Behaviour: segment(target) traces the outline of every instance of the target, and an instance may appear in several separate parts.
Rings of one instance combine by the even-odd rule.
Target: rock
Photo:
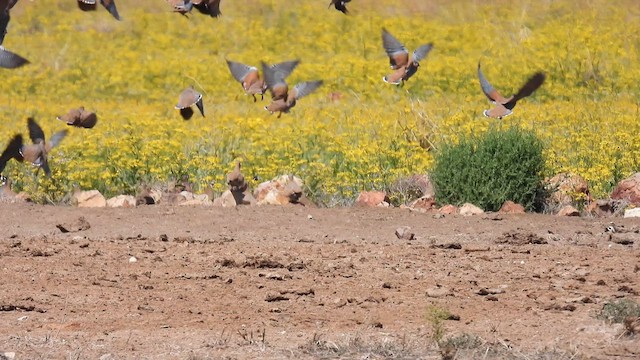
[[[604,217],[611,216],[613,213],[615,206],[613,203],[613,200],[605,199],[599,199],[590,203],[589,203],[586,209],[586,212],[592,215],[600,217]]]
[[[623,321],[625,332],[628,335],[635,335],[640,334],[640,317],[638,316],[627,316]]]
[[[134,263],[138,261],[136,257],[132,256],[129,258],[129,263]]]
[[[5,353],[0,353],[0,360],[14,360],[16,357],[16,353],[14,352],[3,352]]]
[[[399,239],[406,240],[412,240],[416,237],[414,233],[410,231],[412,229],[408,226],[403,226],[401,227],[400,227],[395,230],[395,234]]]
[[[572,204],[577,199],[581,197],[588,200],[589,196],[588,182],[584,178],[579,175],[571,173],[561,173],[556,175],[547,181],[547,188],[551,190],[551,194],[548,201],[552,204],[564,205],[565,204]]]
[[[525,212],[525,208],[521,205],[509,200],[504,202],[499,211],[499,213],[514,214],[524,214]]]
[[[194,200],[195,197],[194,194],[188,191],[183,191],[179,192],[179,195],[183,196],[186,202],[187,201]]]
[[[75,221],[75,222],[64,224],[57,224],[56,226],[62,233],[77,232],[87,230],[91,227],[88,221],[82,216]]]
[[[181,206],[209,206],[213,205],[213,202],[209,200],[209,196],[207,194],[203,194],[193,195],[192,193],[192,198],[187,200],[180,203],[178,204]]]
[[[128,208],[137,206],[137,202],[135,197],[130,195],[118,195],[107,200],[106,202],[106,206],[114,208],[119,207],[123,207]]]
[[[266,204],[271,205],[275,205],[298,204],[302,194],[303,183],[301,179],[293,175],[283,175],[266,182],[259,184],[254,193],[257,204],[262,205]]]
[[[376,207],[383,203],[389,203],[389,200],[385,192],[377,191],[364,191],[359,194],[354,205],[362,207]]]
[[[435,200],[431,197],[424,196],[415,200],[409,204],[409,207],[415,209],[421,209],[430,210],[435,208],[436,204]]]
[[[214,199],[213,204],[214,206],[229,207],[234,207],[238,205],[256,205],[257,201],[249,191],[239,192],[232,192],[231,190],[227,190],[218,198]]]
[[[624,213],[624,218],[636,217],[640,217],[640,208],[633,208],[631,209],[626,209]]]
[[[460,209],[460,214],[464,216],[479,215],[484,213],[484,210],[470,203],[464,203]]]
[[[102,194],[97,190],[90,190],[88,191],[79,191],[74,194],[72,198],[72,203],[78,207],[89,207],[87,208],[105,207],[107,206],[106,200]]]
[[[580,216],[580,212],[574,207],[571,205],[565,205],[558,211],[557,216]]]
[[[7,178],[0,175],[0,184],[4,179],[4,184],[0,188],[0,203],[19,203],[30,202],[31,200],[29,196],[26,192],[22,192],[18,194],[12,191],[12,183],[11,179],[7,179]]]
[[[459,210],[455,205],[448,204],[441,207],[438,211],[439,213],[447,215],[457,214]]]
[[[146,187],[148,188],[144,188],[140,194],[136,196],[136,205],[147,205],[158,204],[162,197],[162,192],[157,189],[153,189]]]
[[[611,194],[611,198],[617,200],[625,200],[634,205],[640,205],[640,172],[639,172],[619,182],[612,192]]]
[[[428,288],[426,291],[426,296],[432,298],[440,298],[451,295],[451,291],[447,288],[445,287],[435,286],[437,287]]]

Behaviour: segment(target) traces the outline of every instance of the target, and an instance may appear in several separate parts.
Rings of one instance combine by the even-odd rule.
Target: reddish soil
[[[606,302],[620,297],[640,302],[640,220],[613,218],[619,231],[611,235],[604,230],[612,219],[566,218],[544,215],[512,215],[490,214],[468,217],[450,215],[443,218],[401,209],[315,209],[271,206],[234,208],[149,206],[132,209],[92,209],[15,204],[0,206],[0,352],[16,352],[16,359],[161,359],[404,358],[441,359],[434,337],[439,330],[445,339],[464,334],[479,336],[481,343],[454,358],[595,358],[640,358],[640,337],[622,336],[622,325],[606,323],[597,316]],[[446,309],[460,320],[434,321],[429,315],[436,309]],[[410,226],[417,238],[402,241],[393,234],[399,226]],[[80,216],[91,226],[86,230],[64,233],[56,226],[77,231]]]

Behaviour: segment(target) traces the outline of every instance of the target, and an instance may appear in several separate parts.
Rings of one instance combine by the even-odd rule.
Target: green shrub
[[[622,299],[620,300],[608,302],[604,304],[602,309],[599,313],[597,317],[600,319],[608,321],[610,323],[621,323],[628,317],[640,317],[640,304],[633,300],[629,299]]]
[[[505,201],[510,200],[522,205],[528,210],[540,210],[544,196],[543,176],[542,172],[544,164],[543,145],[533,132],[522,130],[516,127],[512,127],[506,130],[491,129],[483,135],[464,137],[457,143],[448,143],[441,145],[435,156],[435,163],[432,176],[438,203],[460,205],[468,201],[488,211],[497,211]]]

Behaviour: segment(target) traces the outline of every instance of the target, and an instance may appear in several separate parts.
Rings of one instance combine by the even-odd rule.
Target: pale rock
[[[238,205],[256,205],[257,201],[256,200],[251,193],[247,189],[243,192],[239,192],[227,190],[218,198],[214,199],[213,204],[214,206],[227,207],[234,207]]]
[[[466,216],[479,215],[484,213],[484,210],[470,203],[464,203],[460,208],[459,212],[461,215]]]
[[[556,175],[547,181],[547,186],[552,192],[549,198],[549,202],[553,204],[558,204],[560,205],[573,203],[574,199],[582,194],[585,198],[589,198],[589,190],[587,181],[579,175],[571,173],[561,173]]]
[[[383,202],[389,203],[389,200],[385,192],[377,191],[365,191],[360,193],[355,203],[356,206],[367,207],[375,207],[379,206]]]
[[[136,257],[132,256],[129,258],[129,263],[134,263],[138,261]]]
[[[565,205],[558,211],[557,216],[580,216],[580,212],[574,207],[570,205]]]
[[[412,229],[408,226],[403,226],[401,227],[400,227],[395,230],[395,235],[399,238],[397,239],[406,240],[412,240],[416,237],[414,233],[410,231]]]
[[[451,295],[451,291],[447,288],[445,287],[435,286],[437,287],[428,288],[426,291],[426,296],[432,298],[440,298]]]
[[[624,213],[624,217],[627,218],[636,217],[640,217],[640,208],[634,208],[630,209],[626,209]]]
[[[72,203],[79,207],[95,208],[98,207],[106,207],[107,203],[103,195],[97,190],[90,190],[86,191],[79,191],[74,194],[72,198]]]
[[[258,205],[275,205],[298,204],[302,196],[303,183],[301,179],[292,175],[283,175],[266,182],[259,184],[254,193],[254,197]],[[251,202],[251,199],[245,199],[242,200]]]
[[[118,195],[107,200],[106,202],[106,206],[114,208],[119,207],[129,208],[137,206],[137,202],[135,197],[130,195]]]
[[[640,205],[640,171],[627,178],[619,182],[612,192],[611,194],[611,198],[617,200],[625,200],[634,205]]]
[[[459,211],[458,207],[454,206],[456,205],[449,204],[447,205],[445,205],[438,209],[438,212],[442,214],[449,215],[457,214]]]
[[[521,205],[509,200],[504,202],[499,211],[499,213],[512,214],[524,214],[525,212],[525,208]]]
[[[415,200],[409,204],[409,207],[415,209],[421,209],[430,210],[435,208],[436,204],[436,203],[432,196],[424,196]]]
[[[188,191],[181,191],[179,194],[183,196],[186,202],[187,201],[194,200],[195,198],[194,194]]]

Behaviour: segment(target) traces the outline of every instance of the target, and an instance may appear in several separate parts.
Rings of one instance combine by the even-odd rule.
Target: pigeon
[[[350,2],[352,0],[331,0],[331,2],[329,5],[329,7],[334,6],[336,10],[340,11],[345,14],[347,14],[349,13],[347,8],[346,7],[346,3]]]
[[[20,67],[30,63],[27,59],[6,49],[2,45],[7,32],[7,28],[10,20],[10,9],[16,4],[18,0],[0,0],[0,68],[12,69]]]
[[[226,60],[230,71],[233,77],[239,82],[240,82],[247,95],[252,95],[254,102],[258,101],[255,95],[260,95],[262,100],[264,98],[264,94],[267,89],[265,81],[260,78],[258,67],[251,66],[236,62]],[[299,60],[293,60],[272,65],[270,66],[282,75],[285,78],[292,72],[299,63]]]
[[[271,113],[278,112],[278,119],[284,113],[288,113],[290,109],[294,107],[297,101],[303,97],[310,94],[323,84],[322,80],[302,82],[297,84],[289,91],[288,86],[282,73],[275,68],[263,62],[262,66],[265,82],[272,95],[272,102],[264,108]]]
[[[190,120],[194,113],[192,107],[195,104],[204,118],[204,113],[203,98],[202,94],[196,91],[193,87],[194,86],[190,86],[182,91],[179,97],[178,104],[174,108],[180,110],[180,113],[184,120]]]
[[[118,12],[116,7],[115,0],[100,0],[101,5],[103,5],[108,12],[117,20],[121,20]],[[77,0],[78,7],[83,11],[95,11],[97,6],[97,0]]]
[[[405,46],[396,38],[383,27],[382,34],[383,46],[389,58],[391,68],[395,71],[383,77],[383,81],[396,85],[401,85],[416,73],[420,65],[420,61],[424,59],[434,47],[432,43],[425,44],[418,47],[411,56]]]
[[[57,119],[66,122],[70,126],[74,126],[88,129],[92,128],[96,125],[97,121],[97,115],[93,112],[86,111],[83,106],[70,110],[67,114],[57,117]]]

